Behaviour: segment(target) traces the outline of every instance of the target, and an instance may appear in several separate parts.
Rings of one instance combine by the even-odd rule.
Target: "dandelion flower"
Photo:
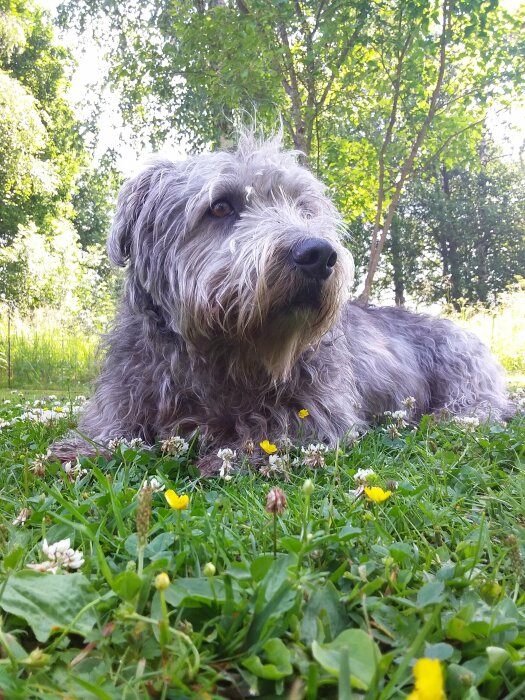
[[[183,510],[188,508],[189,502],[189,496],[185,494],[185,495],[178,496],[174,490],[170,489],[164,493],[167,502],[172,509],[179,510]]]
[[[306,409],[301,409],[298,413],[298,417],[301,419],[303,419],[309,416],[310,415],[308,410]]]
[[[392,494],[391,490],[386,491],[381,488],[376,486],[372,487],[364,486],[364,491],[368,498],[372,501],[376,503],[380,503],[388,499]]]
[[[415,681],[415,687],[406,700],[445,700],[443,672],[440,661],[436,659],[420,658],[416,663],[413,669]]]
[[[259,443],[261,448],[268,454],[272,454],[278,451],[277,445],[270,443],[267,439]]]

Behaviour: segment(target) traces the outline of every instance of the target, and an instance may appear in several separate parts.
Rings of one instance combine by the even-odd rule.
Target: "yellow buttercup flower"
[[[298,413],[298,417],[302,419],[303,419],[309,416],[310,415],[308,410],[306,409],[301,409]]]
[[[420,658],[416,663],[413,669],[415,681],[415,687],[406,700],[446,700],[446,696],[444,690],[444,682],[442,669],[440,661],[436,659]]]
[[[380,487],[375,486],[371,487],[365,486],[364,489],[365,493],[369,499],[376,503],[380,503],[388,499],[392,495],[392,491],[388,490],[387,492]]]
[[[187,495],[178,496],[175,491],[170,489],[165,492],[165,497],[170,507],[176,510],[182,510],[188,508],[189,502],[189,496]]]
[[[268,454],[272,454],[276,452],[277,452],[278,449],[276,445],[270,443],[267,439],[259,443],[261,448]]]

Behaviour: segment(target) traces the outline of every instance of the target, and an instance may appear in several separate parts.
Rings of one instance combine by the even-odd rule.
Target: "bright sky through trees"
[[[99,135],[96,153],[99,157],[109,148],[115,149],[119,155],[119,166],[126,176],[132,174],[148,154],[148,147],[138,150],[142,155],[137,156],[137,148],[132,145],[133,137],[133,128],[123,123],[119,110],[118,97],[107,89],[103,93],[103,102],[98,121]],[[87,116],[89,100],[85,100],[91,85],[101,82],[107,67],[101,55],[100,49],[89,37],[89,32],[80,39],[74,30],[63,32],[57,27],[56,33],[59,41],[65,44],[72,50],[78,65],[72,80],[70,95],[80,117]],[[488,125],[496,141],[501,144],[505,155],[517,157],[525,142],[525,107],[517,104],[510,112],[500,113],[489,118]],[[183,158],[186,154],[185,146],[174,143],[166,143],[162,150],[163,154],[173,158]],[[513,13],[521,6],[521,0],[501,0],[501,6]],[[39,0],[40,4],[54,14],[61,0]]]

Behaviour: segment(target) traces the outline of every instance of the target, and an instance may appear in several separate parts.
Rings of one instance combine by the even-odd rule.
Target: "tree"
[[[113,282],[100,242],[107,232],[109,211],[117,185],[118,175],[111,155],[103,158],[99,170],[92,163],[81,139],[79,125],[65,96],[71,59],[67,51],[55,43],[51,22],[44,12],[25,0],[0,0],[0,194],[0,298],[26,313],[41,305],[57,307],[77,313],[82,310],[107,310],[113,291]],[[71,221],[75,215],[74,205],[77,205],[76,230]]]
[[[499,9],[496,0],[391,0],[332,2],[321,0],[297,0],[279,3],[262,0],[161,1],[148,6],[131,0],[71,0],[64,5],[63,18],[76,19],[79,29],[85,28],[88,18],[110,18],[98,25],[106,40],[118,39],[111,53],[111,82],[120,91],[127,116],[150,122],[153,132],[162,137],[174,127],[198,148],[220,141],[243,112],[257,110],[258,120],[268,127],[274,126],[280,113],[290,142],[304,153],[347,206],[345,214],[352,220],[360,209],[371,222],[368,269],[362,301],[368,298],[390,227],[405,188],[417,169],[469,143],[468,132],[481,128],[488,105],[511,97],[523,88],[523,39],[520,22]]]
[[[397,281],[402,280],[401,292],[410,294],[414,299],[428,303],[439,301],[451,302],[458,309],[464,301],[487,303],[495,300],[525,269],[525,172],[524,166],[516,163],[507,164],[487,141],[483,140],[478,146],[478,165],[467,168],[438,165],[427,176],[411,186],[399,211],[395,227],[403,244],[397,255],[398,270]],[[386,258],[396,282],[396,253],[395,246],[391,245]]]
[[[79,237],[80,244],[84,249],[97,244],[104,244],[109,230],[118,191],[122,183],[122,176],[116,165],[116,152],[109,151],[104,154],[96,165],[91,164],[82,170],[76,184],[75,192],[72,198],[72,204],[74,212],[74,225]]]
[[[16,236],[18,227],[32,221],[43,231],[52,219],[65,214],[76,174],[86,156],[74,114],[64,95],[67,86],[66,75],[70,62],[69,56],[65,50],[55,45],[50,21],[42,10],[36,9],[22,0],[1,0],[0,9],[0,119],[2,126],[0,133],[0,161],[5,164],[0,173],[0,239],[8,243]]]

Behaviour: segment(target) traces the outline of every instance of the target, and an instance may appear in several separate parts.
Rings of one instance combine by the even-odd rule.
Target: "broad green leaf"
[[[184,578],[176,579],[165,591],[165,595],[167,602],[174,607],[182,607],[195,608],[204,605],[212,605],[215,603],[223,604],[226,599],[226,595],[224,583],[221,579],[214,577],[211,582],[209,577],[202,577],[198,578]],[[232,588],[234,600],[238,601],[240,598],[239,588],[237,583],[233,581]]]
[[[333,642],[326,644],[320,644],[314,640],[312,644],[312,653],[317,662],[331,675],[338,677],[341,666],[341,652],[348,654],[350,672],[350,681],[353,687],[363,690],[367,690],[376,672],[381,656],[377,645],[370,636],[360,629],[352,629],[343,631]]]
[[[142,580],[136,572],[132,571],[124,571],[115,576],[112,582],[112,589],[122,598],[127,601],[132,600],[141,588]]]
[[[416,603],[417,607],[423,608],[428,605],[437,603],[443,600],[445,587],[443,581],[431,581],[423,586],[418,592]]]
[[[270,680],[278,680],[292,674],[293,669],[290,660],[290,652],[281,640],[277,638],[271,638],[263,645],[262,649],[267,660],[267,664],[261,660],[260,656],[254,655],[242,662],[247,669],[256,676],[262,678]]]
[[[489,663],[489,670],[493,673],[498,673],[504,664],[510,657],[509,653],[504,649],[500,647],[493,646],[489,646],[485,649],[487,654]]]
[[[450,659],[454,652],[454,648],[449,644],[443,642],[439,642],[441,643],[431,644],[425,643],[425,649],[424,656],[427,658],[438,659],[444,661]]]
[[[0,606],[4,611],[23,618],[32,629],[39,642],[45,642],[53,632],[66,629],[85,636],[93,627],[97,618],[92,607],[82,612],[84,608],[98,599],[86,578],[81,573],[56,575],[24,570],[15,574],[8,579],[0,602]]]
[[[316,589],[310,598],[305,608],[300,628],[300,636],[302,641],[307,644],[311,644],[315,638],[321,642],[333,640],[347,626],[348,616],[333,583],[329,582],[321,588]],[[319,628],[326,635],[324,639],[317,636]]]

